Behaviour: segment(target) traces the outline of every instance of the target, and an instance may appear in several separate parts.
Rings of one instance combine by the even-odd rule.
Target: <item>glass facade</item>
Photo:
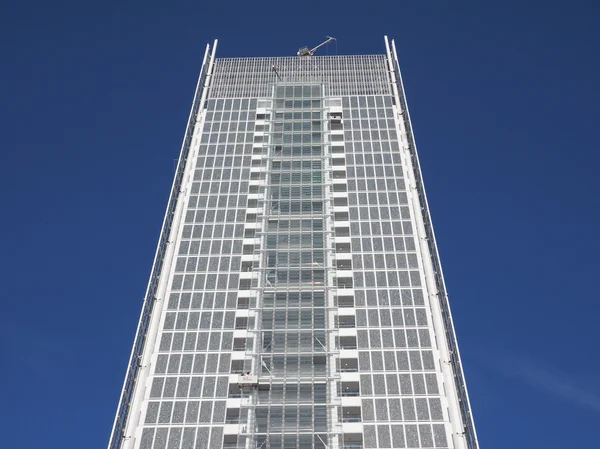
[[[386,55],[287,58],[215,59],[215,48],[206,52],[159,246],[109,447],[113,449],[286,448],[478,448],[410,124],[395,49],[386,39]]]

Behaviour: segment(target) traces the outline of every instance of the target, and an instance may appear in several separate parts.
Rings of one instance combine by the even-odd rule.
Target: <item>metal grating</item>
[[[209,98],[233,98],[266,97],[270,96],[270,88],[278,79],[273,68],[274,66],[284,82],[313,82],[326,84],[325,96],[362,95],[391,95],[391,88],[384,55],[354,55],[350,56],[333,56],[302,58],[292,57],[254,58],[234,58],[216,59],[211,90]]]

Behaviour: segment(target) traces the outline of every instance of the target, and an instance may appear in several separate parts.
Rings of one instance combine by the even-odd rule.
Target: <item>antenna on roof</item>
[[[313,56],[316,50],[332,41],[336,40],[335,38],[328,36],[327,35],[327,40],[318,45],[312,49],[308,49],[308,47],[303,47],[298,50],[297,55],[301,57],[306,56]]]

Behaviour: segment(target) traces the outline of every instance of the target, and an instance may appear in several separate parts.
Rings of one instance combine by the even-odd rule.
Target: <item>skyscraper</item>
[[[478,446],[394,44],[385,38],[385,54],[371,55],[216,59],[216,44],[207,46],[110,443],[108,449],[278,448],[443,448],[474,449]]]

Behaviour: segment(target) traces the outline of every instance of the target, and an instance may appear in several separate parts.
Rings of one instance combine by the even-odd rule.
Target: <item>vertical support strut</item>
[[[108,449],[132,448],[137,436],[131,433],[136,429],[140,415],[131,416],[129,412],[133,405],[141,409],[146,380],[150,374],[152,350],[155,344],[164,303],[163,299],[169,280],[163,276],[163,271],[170,272],[169,268],[174,262],[174,238],[180,231],[180,223],[184,210],[186,194],[184,187],[189,180],[184,179],[185,173],[190,173],[189,166],[193,164],[195,159],[189,152],[197,151],[198,143],[194,145],[193,140],[198,123],[203,119],[203,111],[208,90],[210,86],[215,54],[218,41],[215,40],[211,50],[210,44],[206,46],[203,60],[189,116],[177,166],[153,264],[137,329],[125,379],[110,437]]]
[[[395,120],[402,139],[401,145],[402,159],[406,176],[411,186],[408,192],[412,201],[420,249],[419,254],[425,273],[425,284],[428,295],[436,335],[440,336],[438,342],[441,360],[440,366],[445,382],[450,386],[446,389],[450,424],[452,429],[451,434],[456,449],[478,449],[478,443],[465,382],[444,280],[423,181],[411,122],[394,41],[389,42],[387,36],[384,36],[392,88],[394,94],[396,113]]]

